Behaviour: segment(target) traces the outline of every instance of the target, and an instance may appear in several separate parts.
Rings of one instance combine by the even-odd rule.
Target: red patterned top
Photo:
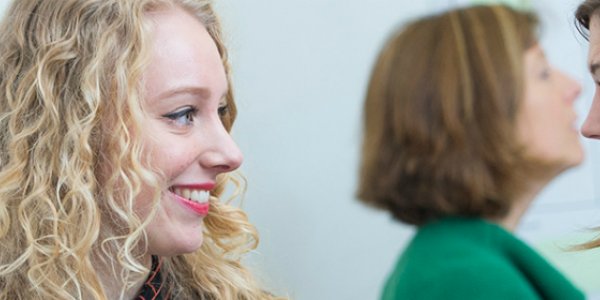
[[[140,292],[136,298],[136,300],[170,300],[170,293],[166,287],[166,285],[161,275],[160,270],[162,264],[162,260],[156,256],[152,256],[152,268],[149,276],[147,280],[141,288]]]

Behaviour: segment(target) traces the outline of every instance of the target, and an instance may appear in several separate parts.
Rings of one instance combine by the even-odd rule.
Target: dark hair
[[[364,132],[358,196],[365,203],[390,211],[395,218],[407,223],[419,225],[431,220],[452,215],[487,217],[502,217],[507,213],[516,194],[521,193],[530,171],[540,166],[524,155],[524,150],[517,136],[516,119],[524,93],[523,69],[522,62],[525,51],[537,43],[536,31],[537,18],[529,13],[519,12],[500,4],[459,9],[421,19],[409,24],[391,38],[381,52],[372,72],[364,108]]]
[[[580,4],[575,13],[576,25],[579,32],[587,39],[589,35],[588,32],[589,31],[590,19],[600,6],[600,0],[587,0]]]

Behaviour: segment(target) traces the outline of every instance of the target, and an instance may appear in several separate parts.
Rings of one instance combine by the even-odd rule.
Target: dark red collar
[[[135,300],[167,300],[170,298],[164,281],[161,275],[160,269],[162,265],[162,259],[156,256],[152,256],[152,266],[151,271],[148,278],[142,287],[139,293]]]

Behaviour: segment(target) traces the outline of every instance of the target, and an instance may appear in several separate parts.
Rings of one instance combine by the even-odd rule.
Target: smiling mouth
[[[210,191],[206,190],[197,189],[183,188],[176,187],[172,187],[171,186],[170,191],[179,196],[193,202],[200,203],[206,203],[209,201],[210,195]]]

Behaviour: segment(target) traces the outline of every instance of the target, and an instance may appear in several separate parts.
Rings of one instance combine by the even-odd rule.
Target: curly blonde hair
[[[158,208],[159,194],[154,199],[154,211],[143,220],[134,212],[133,201],[143,185],[157,186],[161,179],[144,158],[142,142],[138,137],[143,111],[141,107],[141,75],[148,63],[150,23],[146,15],[149,11],[176,4],[194,15],[204,25],[216,44],[229,79],[228,56],[221,36],[220,25],[209,0],[20,0],[13,3],[0,26],[0,177],[0,299],[107,299],[96,268],[98,261],[107,261],[121,271],[117,272],[127,287],[142,279],[149,270],[141,263],[144,253],[145,229]],[[239,262],[243,254],[254,249],[258,243],[257,232],[240,209],[219,198],[229,181],[239,189],[243,188],[243,181],[227,173],[221,176],[211,199],[210,213],[205,219],[205,238],[202,246],[196,253],[163,258],[161,271],[175,299],[276,299],[259,287],[248,270]],[[227,96],[229,112],[221,121],[230,130],[237,113],[231,87]]]

